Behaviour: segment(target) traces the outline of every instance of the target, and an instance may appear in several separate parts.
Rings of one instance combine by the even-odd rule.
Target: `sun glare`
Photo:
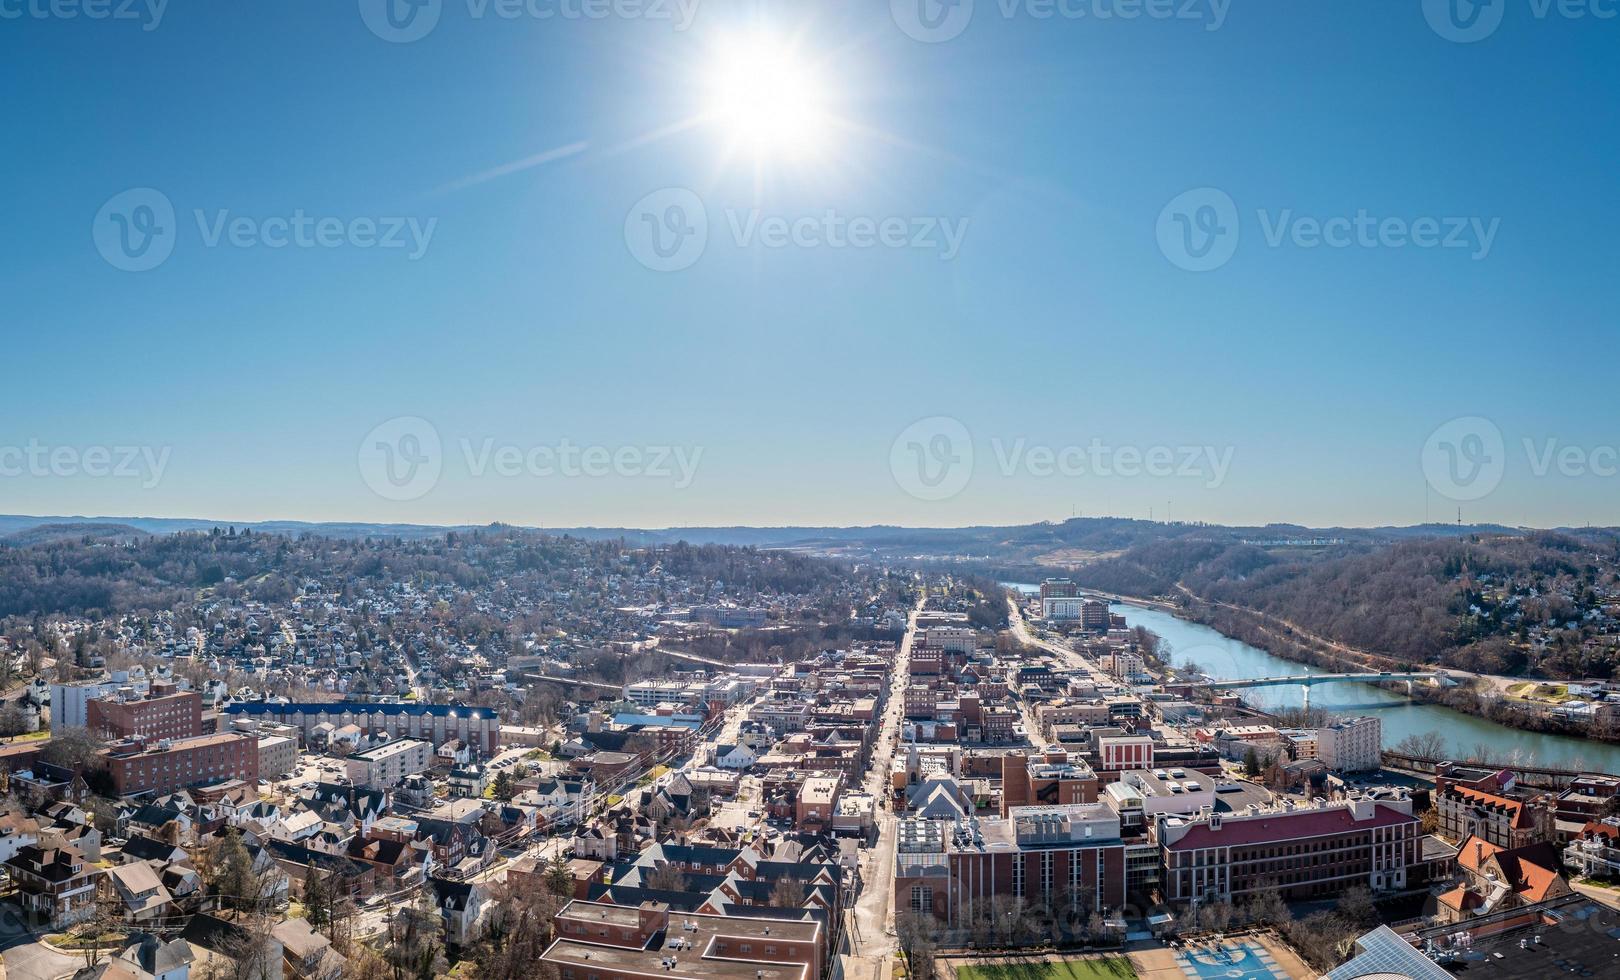
[[[713,70],[709,80],[709,116],[736,148],[759,156],[805,157],[819,151],[828,137],[827,92],[815,69],[790,47],[767,37],[754,35],[733,40],[715,50]]]

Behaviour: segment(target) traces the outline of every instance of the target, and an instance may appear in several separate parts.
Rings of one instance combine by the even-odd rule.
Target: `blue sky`
[[[170,0],[159,20],[95,19],[5,0],[0,6],[8,229],[0,253],[11,386],[0,444],[0,512],[574,525],[1008,523],[1106,513],[1226,522],[1415,523],[1427,517],[1544,525],[1619,522],[1616,293],[1618,21],[1496,0],[1500,23],[1482,40],[1458,44],[1428,22],[1424,4],[1029,2],[978,0],[955,37],[919,42],[908,2],[702,3],[684,31],[664,16],[575,17],[583,0],[536,0],[509,19],[479,0],[441,0],[432,31],[406,44],[377,36],[355,0],[236,4]],[[825,104],[810,154],[732,152],[729,119],[678,127],[714,107],[706,78],[764,37],[793,51]],[[150,192],[173,208],[166,259],[141,272],[105,255]],[[706,242],[670,272],[648,267],[643,214],[693,221],[692,200],[708,223]],[[332,244],[265,245],[298,214],[334,227]],[[1222,231],[1208,272],[1185,249],[1213,218]],[[899,235],[855,248],[837,232],[887,221]],[[1388,234],[1317,241],[1356,218]]]

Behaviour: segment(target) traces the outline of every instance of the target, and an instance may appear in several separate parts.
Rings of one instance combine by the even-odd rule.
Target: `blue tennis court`
[[[1250,941],[1220,944],[1217,948],[1207,946],[1184,950],[1178,953],[1178,960],[1189,980],[1288,980],[1287,974],[1278,967],[1273,956],[1259,943]]]

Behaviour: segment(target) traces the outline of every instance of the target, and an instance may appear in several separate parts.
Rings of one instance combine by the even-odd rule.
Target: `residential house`
[[[97,882],[101,874],[99,869],[84,860],[83,854],[56,835],[45,833],[37,843],[23,846],[4,863],[17,887],[17,900],[25,912],[56,927],[70,925],[92,914],[95,909]]]
[[[329,940],[310,926],[306,919],[292,918],[279,922],[272,930],[272,935],[281,945],[287,972],[305,980],[341,980],[347,965],[346,958],[333,949]]]
[[[100,878],[99,887],[102,898],[110,904],[116,902],[120,917],[129,922],[146,924],[172,913],[172,896],[152,866],[143,862],[124,864],[110,869]]]

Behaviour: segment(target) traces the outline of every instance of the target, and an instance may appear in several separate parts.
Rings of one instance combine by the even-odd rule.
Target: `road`
[[[863,787],[878,798],[877,820],[879,832],[875,847],[863,850],[860,858],[861,892],[847,920],[850,934],[849,953],[841,955],[845,980],[863,980],[876,974],[897,947],[893,932],[893,879],[897,820],[887,802],[891,795],[887,783],[892,762],[898,749],[906,687],[909,682],[909,657],[916,630],[917,617],[926,602],[926,593],[909,615],[906,631],[899,648],[892,675],[891,689]]]
[[[31,936],[23,935],[6,941],[17,943],[6,947],[0,955],[4,967],[0,971],[7,980],[54,980],[71,975],[84,966],[84,959],[80,956],[61,953],[47,947],[37,941],[30,941]]]
[[[1097,684],[1115,684],[1115,680],[1094,663],[1070,647],[1037,637],[1030,630],[1017,603],[1009,598],[1009,626],[1015,637],[1021,643],[1044,650],[1056,657],[1062,665],[1070,669],[1085,670]]]

